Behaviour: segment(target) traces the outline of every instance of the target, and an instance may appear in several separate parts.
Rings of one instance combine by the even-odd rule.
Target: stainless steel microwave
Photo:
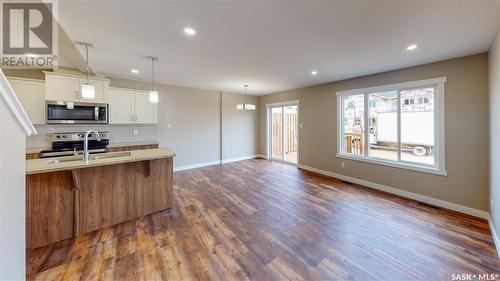
[[[108,124],[108,104],[92,103],[70,102],[62,101],[46,101],[46,123],[49,124]]]

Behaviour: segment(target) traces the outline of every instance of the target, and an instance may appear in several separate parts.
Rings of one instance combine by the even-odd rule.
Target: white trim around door
[[[293,100],[291,101],[279,102],[266,104],[266,119],[267,117],[266,124],[266,159],[271,161],[275,161],[297,166],[299,165],[299,156],[300,152],[297,148],[297,163],[295,163],[284,160],[284,152],[281,159],[272,157],[272,134],[269,132],[272,128],[272,120],[270,112],[271,112],[272,108],[276,108],[280,107],[283,108],[283,113],[284,115],[284,107],[289,106],[297,106],[297,147],[299,147],[300,139],[300,100]],[[284,148],[284,138],[281,139],[282,143],[281,147]],[[282,125],[281,127],[283,131],[283,116],[282,114],[282,121],[281,119]]]

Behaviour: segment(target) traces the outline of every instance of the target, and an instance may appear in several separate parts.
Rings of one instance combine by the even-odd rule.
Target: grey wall
[[[159,115],[159,125],[104,125],[90,126],[110,132],[111,142],[115,143],[122,142],[158,140],[161,146],[172,148],[178,154],[173,164],[177,167],[217,161],[221,158],[228,159],[256,155],[258,148],[258,111],[249,112],[235,110],[236,104],[245,100],[243,95],[228,93],[223,93],[222,112],[224,119],[222,125],[223,133],[221,137],[221,121],[220,94],[217,92],[190,88],[165,85],[158,85],[160,94]],[[83,69],[85,63],[72,42],[64,31],[60,30],[59,50],[61,59],[60,66],[70,70]],[[50,145],[49,133],[65,131],[86,130],[89,126],[59,126],[37,125],[40,135],[26,139],[28,149],[44,148]],[[147,90],[151,87],[149,83],[115,78],[111,78],[111,86],[133,88]],[[6,75],[10,76],[40,79],[44,79],[43,73],[39,70],[6,70]],[[249,97],[249,102],[258,103],[258,97]],[[134,129],[139,130],[139,135],[135,137],[132,133]],[[224,146],[221,153],[221,141]],[[170,122],[171,128],[167,127]]]
[[[223,107],[223,154],[223,159],[229,159],[236,158],[248,155],[253,155],[257,154],[258,148],[258,142],[259,124],[258,120],[259,116],[258,111],[242,111],[236,110],[237,104],[242,104],[245,100],[243,95],[223,93]],[[258,105],[258,97],[248,96],[248,102]],[[258,107],[257,110],[261,110],[263,108]]]
[[[490,144],[490,214],[497,235],[500,234],[500,153],[500,30],[495,41],[490,50],[489,57],[489,62],[490,102],[489,107],[490,127],[490,134],[489,138]]]
[[[488,54],[466,57],[346,80],[259,97],[251,97],[251,102],[259,103],[256,112],[235,111],[235,105],[243,100],[244,96],[228,93],[223,94],[223,137],[220,136],[220,96],[218,92],[165,85],[160,85],[159,124],[149,128],[140,126],[139,131],[149,132],[147,138],[155,134],[161,146],[169,147],[177,152],[176,167],[218,161],[222,142],[222,158],[237,158],[266,152],[266,119],[265,104],[290,100],[301,100],[300,121],[304,126],[299,133],[300,164],[305,165],[439,199],[482,210],[488,210],[489,165],[487,160],[489,151],[488,124]],[[339,161],[336,157],[336,91],[345,90],[439,77],[447,76],[446,91],[446,155],[447,177],[440,176],[348,160]],[[149,83],[112,78],[111,86],[149,89]],[[131,138],[132,126],[110,126],[122,140]],[[495,103],[497,77],[492,74],[492,107]],[[55,130],[51,127],[44,127],[42,131]],[[341,169],[340,162],[346,162],[346,167]],[[492,120],[492,137],[495,131]],[[492,69],[499,68],[492,62]],[[495,181],[492,175],[492,190]],[[492,152],[497,153],[493,144]]]
[[[221,138],[220,131],[221,125],[220,118],[221,114],[220,93],[212,91],[166,85],[157,85],[160,94],[159,113],[159,122],[157,126],[157,137],[161,146],[173,149],[177,154],[174,163],[176,167],[219,161],[220,157]],[[222,159],[244,157],[257,154],[258,140],[258,111],[248,112],[236,111],[236,103],[243,101],[244,96],[239,94],[224,93],[222,99],[223,132],[222,139],[223,147]],[[143,82],[111,78],[111,86],[148,90],[150,86],[148,82]],[[259,102],[255,96],[248,99],[255,103]]]
[[[308,166],[431,197],[481,210],[488,211],[488,58],[487,53],[456,59],[351,79],[264,96],[260,100],[260,108],[264,108],[266,104],[291,100],[300,100],[299,118],[304,127],[299,131],[299,163]],[[336,92],[346,90],[440,77],[447,77],[448,81],[445,86],[446,128],[446,168],[449,176],[441,176],[356,161],[336,159],[337,135],[336,129],[337,123]],[[266,111],[260,110],[260,154],[266,154]],[[347,167],[341,168],[341,162],[345,162]]]
[[[179,167],[214,162],[223,159],[231,159],[256,155],[258,151],[259,141],[259,107],[254,111],[236,111],[236,104],[244,102],[244,95],[231,93],[222,93],[222,107],[220,92],[161,84],[157,86],[160,95],[160,99],[157,125],[36,125],[39,135],[27,137],[27,150],[37,150],[50,146],[50,134],[54,132],[83,131],[92,128],[110,132],[110,143],[145,141],[159,141],[161,147],[169,147],[177,153],[174,163],[174,167]],[[150,83],[146,82],[115,78],[111,78],[111,86],[147,90],[151,87]],[[39,70],[25,70],[21,71],[7,70],[7,76],[43,79],[45,75]],[[258,104],[258,97],[249,96],[247,101]],[[221,137],[221,112],[223,117],[222,128],[223,135]],[[133,130],[138,130],[139,134],[133,136]],[[222,155],[221,154],[221,141],[223,142]]]

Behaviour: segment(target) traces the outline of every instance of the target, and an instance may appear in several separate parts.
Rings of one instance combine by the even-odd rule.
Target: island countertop
[[[94,154],[99,157],[116,156],[118,157],[113,157],[91,160],[88,163],[82,160],[64,161],[74,158],[74,156],[51,158],[45,158],[26,160],[26,175],[58,171],[67,170],[78,169],[99,166],[109,165],[141,161],[166,158],[175,156],[175,153],[171,150],[167,148],[160,148],[156,149],[151,149],[116,152],[98,154]],[[52,160],[63,160],[57,163],[51,163]],[[130,153],[130,155],[120,156],[125,152]],[[78,157],[82,157],[80,154]]]

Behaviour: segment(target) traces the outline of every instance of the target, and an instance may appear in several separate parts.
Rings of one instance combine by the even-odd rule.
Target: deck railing
[[[344,135],[346,147],[346,151],[347,153],[358,154],[364,154],[365,145],[364,144],[364,134],[362,133],[350,133],[346,132]]]

